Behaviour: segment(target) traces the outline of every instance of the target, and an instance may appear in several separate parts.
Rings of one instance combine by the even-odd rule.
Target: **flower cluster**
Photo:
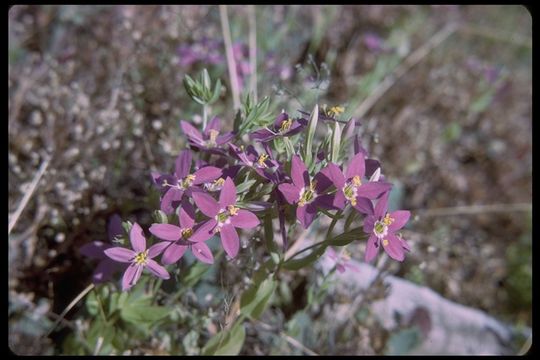
[[[333,218],[328,234],[342,214],[348,212],[351,219],[359,216],[364,222],[351,237],[367,239],[365,261],[371,261],[381,247],[393,259],[402,261],[410,247],[398,232],[407,222],[410,216],[409,210],[388,211],[388,198],[393,185],[383,177],[379,161],[370,158],[355,134],[353,147],[349,141],[357,125],[356,120],[343,121],[338,119],[344,108],[336,106],[320,111],[316,105],[312,112],[300,111],[301,117],[293,118],[284,111],[262,126],[239,125],[236,120],[233,131],[223,131],[219,117],[214,117],[201,132],[196,126],[186,121],[179,121],[189,147],[180,152],[171,173],[152,173],[153,184],[161,192],[158,215],[149,228],[151,246],[147,246],[147,237],[139,224],[125,223],[131,248],[98,242],[86,245],[83,249],[83,254],[101,260],[94,275],[94,282],[106,281],[117,270],[123,270],[122,287],[125,291],[135,284],[145,269],[160,279],[168,279],[170,275],[165,267],[177,263],[187,251],[204,264],[213,264],[214,256],[209,240],[219,237],[224,252],[232,259],[239,255],[242,231],[256,229],[264,218],[266,229],[272,229],[272,218],[278,217],[283,244],[283,252],[287,250],[289,227],[296,221],[306,230],[320,217],[329,216]],[[319,117],[331,128],[331,139],[315,150],[311,149]],[[114,243],[122,242],[122,228],[119,216],[114,216],[109,226],[109,238]],[[336,267],[341,272],[350,267],[347,263],[349,256],[329,250]],[[352,148],[354,152],[346,162],[348,150]],[[340,123],[347,123],[341,133]]]

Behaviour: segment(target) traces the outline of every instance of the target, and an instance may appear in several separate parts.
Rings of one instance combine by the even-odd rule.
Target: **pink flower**
[[[208,194],[203,192],[194,192],[192,195],[193,199],[201,212],[210,218],[195,232],[194,236],[196,236],[198,241],[203,241],[211,237],[215,234],[219,234],[221,239],[222,246],[229,257],[233,258],[238,254],[240,243],[236,228],[250,229],[257,226],[260,222],[256,215],[247,210],[236,207],[236,188],[232,179],[229,176],[225,181],[219,197],[219,202]]]
[[[135,222],[130,230],[130,240],[133,250],[121,247],[113,247],[104,251],[108,257],[118,262],[130,264],[124,273],[122,280],[122,290],[125,291],[135,285],[139,279],[144,268],[146,268],[154,275],[163,279],[169,279],[169,275],[166,269],[152,259],[162,253],[169,243],[163,242],[154,245],[146,250],[146,240],[142,228]]]
[[[205,263],[212,264],[214,260],[211,250],[203,241],[198,241],[201,233],[195,236],[194,231],[198,230],[195,224],[195,210],[185,197],[178,212],[179,214],[179,226],[168,224],[153,224],[149,230],[152,234],[159,238],[170,242],[170,244],[165,250],[162,257],[163,264],[168,265],[177,262],[189,248],[196,258]]]
[[[387,212],[389,192],[386,192],[379,200],[375,208],[373,215],[370,215],[365,218],[363,228],[365,233],[370,234],[368,239],[365,256],[365,261],[369,262],[375,257],[379,249],[381,243],[387,254],[392,258],[398,261],[404,261],[404,251],[410,251],[410,247],[405,240],[394,233],[399,230],[406,224],[410,217],[410,211],[400,210],[389,213]]]
[[[338,255],[330,246],[327,250],[327,255],[335,264],[336,268],[340,273],[344,273],[348,269],[355,272],[361,272],[358,266],[354,264],[350,264],[350,257],[347,251],[344,248]]]

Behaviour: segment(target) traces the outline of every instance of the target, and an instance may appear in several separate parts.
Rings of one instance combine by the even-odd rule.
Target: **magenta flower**
[[[320,172],[311,180],[306,167],[298,155],[294,155],[291,162],[291,176],[293,183],[281,183],[278,188],[286,200],[290,204],[297,204],[296,216],[305,229],[312,223],[316,216],[318,206],[329,209],[333,209],[333,195],[323,193],[331,185],[331,181],[323,171]]]
[[[237,158],[247,166],[253,169],[258,175],[271,181],[276,182],[276,177],[275,172],[271,172],[271,169],[278,170],[279,164],[272,156],[271,150],[267,147],[265,153],[258,153],[254,146],[250,145],[245,150],[231,143],[229,145],[231,154]]]
[[[227,177],[234,179],[242,167],[241,165],[233,165],[223,169],[221,176],[213,181],[207,182],[203,186],[205,190],[210,192],[221,191]]]
[[[115,262],[105,255],[104,250],[113,247],[112,243],[117,236],[121,236],[123,233],[121,222],[121,218],[115,213],[111,218],[108,225],[108,238],[111,243],[100,242],[102,241],[96,241],[83,245],[79,250],[81,254],[87,257],[100,260],[92,275],[92,280],[94,284],[102,283],[108,281],[115,272],[125,269],[126,265]]]
[[[352,159],[344,174],[337,165],[333,163],[329,163],[327,167],[322,170],[333,182],[337,190],[334,199],[333,205],[338,208],[343,209],[346,203],[349,203],[358,211],[365,214],[373,214],[373,207],[370,199],[375,199],[385,192],[391,190],[392,184],[378,181],[364,181],[365,169],[366,165],[363,153],[358,153]]]
[[[164,192],[161,201],[161,210],[167,214],[171,214],[179,204],[185,192],[189,197],[193,190],[199,190],[197,186],[214,180],[218,178],[222,175],[222,170],[212,166],[207,166],[200,168],[191,174],[192,154],[190,150],[183,150],[176,159],[175,175],[163,175],[155,181],[160,184]]]
[[[281,113],[276,119],[272,127],[258,130],[250,134],[251,139],[263,142],[267,142],[275,138],[280,136],[284,136],[288,137],[299,133],[307,124],[307,120],[302,118],[296,119],[291,119],[287,113]]]
[[[257,226],[260,222],[256,215],[247,210],[236,207],[236,188],[231,178],[227,178],[220,193],[218,202],[208,194],[201,192],[197,192],[192,194],[194,200],[201,212],[211,218],[203,223],[195,235],[198,241],[203,241],[218,233],[220,234],[222,246],[229,257],[233,258],[238,254],[240,243],[236,228],[249,229]]]
[[[108,257],[118,262],[130,264],[124,273],[122,280],[122,290],[125,291],[132,287],[139,279],[144,268],[147,268],[151,273],[160,278],[165,279],[169,279],[169,275],[166,269],[152,259],[162,253],[169,243],[165,242],[157,243],[146,250],[146,240],[142,228],[135,222],[130,230],[130,240],[133,250],[121,247],[113,247],[104,251]]]
[[[210,150],[218,148],[219,146],[229,142],[234,137],[234,133],[228,132],[220,135],[220,128],[221,128],[218,117],[214,117],[207,125],[202,134],[197,128],[196,128],[188,122],[181,120],[180,123],[181,128],[188,138],[190,145],[195,148],[201,150]]]
[[[354,272],[361,272],[358,266],[354,264],[349,263],[351,258],[348,252],[344,248],[338,255],[330,246],[327,250],[327,255],[334,263],[337,269],[340,273],[344,273],[348,269]]]
[[[214,260],[211,250],[203,241],[198,241],[196,232],[195,221],[195,210],[185,197],[179,210],[179,226],[168,224],[152,224],[149,230],[152,234],[161,239],[171,242],[164,252],[162,258],[162,263],[166,265],[172,264],[178,261],[189,248],[196,258],[205,263],[212,264]]]
[[[410,248],[406,241],[394,233],[401,229],[407,222],[410,217],[410,211],[400,210],[389,213],[387,212],[389,192],[387,192],[379,199],[373,214],[366,217],[363,224],[364,232],[370,235],[367,244],[365,256],[365,261],[369,262],[375,257],[381,244],[388,255],[394,259],[400,261],[404,261],[404,250],[410,251]]]

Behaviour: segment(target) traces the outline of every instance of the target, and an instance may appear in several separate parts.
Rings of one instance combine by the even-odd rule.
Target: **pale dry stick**
[[[12,216],[8,226],[8,235],[10,234],[13,228],[17,222],[22,212],[25,208],[33,194],[39,182],[46,170],[50,163],[51,158],[49,155],[42,163],[36,174],[33,179],[29,189],[25,194],[18,207]]]
[[[55,322],[52,327],[49,331],[45,336],[48,336],[56,327],[59,323],[72,308],[85,296],[96,286],[93,283],[88,286],[75,298],[72,301],[64,310],[60,315],[58,319]]]
[[[238,80],[236,69],[236,64],[232,50],[232,43],[229,24],[227,10],[227,5],[219,5],[221,23],[225,46],[227,62],[233,100],[234,109],[235,111],[240,108],[240,102]]]
[[[288,335],[284,332],[280,330],[279,329],[278,333],[280,337],[281,337],[294,347],[304,352],[309,355],[314,356],[318,356],[320,355],[308,348],[300,342],[297,340]],[[278,329],[276,329],[270,325],[263,322],[257,319],[253,319],[254,321],[266,330],[272,332],[274,332]]]
[[[446,216],[479,214],[483,213],[504,212],[509,212],[532,211],[532,204],[528,203],[516,203],[514,204],[501,204],[479,205],[463,206],[439,208],[413,211],[414,212],[418,212],[419,217]]]
[[[393,85],[414,66],[418,63],[435,48],[438,46],[452,34],[457,30],[457,25],[454,23],[449,24],[434,35],[424,44],[409,55],[396,69],[393,73],[389,74],[359,106],[355,111],[354,115],[359,118],[362,118]]]
[[[254,96],[255,104],[257,101],[257,45],[256,22],[256,14],[254,5],[248,5],[249,34],[249,49],[250,65],[252,73],[250,80],[250,88]]]
[[[306,239],[308,235],[310,232],[306,229],[299,235],[297,239],[292,245],[286,252],[284,258],[285,261],[289,259],[291,255],[295,254]],[[331,220],[328,218],[324,218],[320,220],[321,224],[321,228],[329,227],[328,226]]]

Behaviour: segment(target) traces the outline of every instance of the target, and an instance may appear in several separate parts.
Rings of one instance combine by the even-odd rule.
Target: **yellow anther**
[[[257,161],[258,165],[260,165],[262,167],[266,167],[266,164],[263,162],[265,162],[267,158],[268,160],[268,155],[266,154],[261,154],[258,159]]]
[[[233,205],[228,205],[227,208],[228,211],[231,216],[233,216],[237,215],[237,214],[239,210],[239,208],[238,208]]]
[[[288,131],[292,125],[292,121],[291,119],[287,119],[283,121],[282,121],[280,125],[279,131],[282,132]]]
[[[210,129],[212,130],[209,130],[210,141],[213,143],[215,143],[217,137],[219,133],[220,132],[214,129]]]
[[[383,221],[385,225],[391,225],[394,221],[394,219],[390,217],[391,216],[387,213],[384,218]]]
[[[148,256],[148,250],[143,251],[145,252],[141,252],[137,254],[134,260],[137,265],[146,265]]]
[[[351,200],[350,198],[350,202],[352,206],[356,206],[357,205],[357,201],[356,198],[352,198]]]
[[[361,176],[355,175],[352,179],[352,184],[356,187],[361,186],[362,184],[360,177]]]
[[[193,235],[193,230],[190,228],[184,228],[186,229],[182,229],[181,234],[182,232],[182,237],[186,239],[187,239]]]
[[[219,178],[219,179],[214,180],[214,185],[219,186],[223,186],[225,181],[223,178]]]
[[[384,239],[382,243],[384,247],[388,246],[389,242],[387,239]]]
[[[344,112],[344,107],[339,106],[335,106],[331,108],[327,111],[328,115],[333,116],[333,117],[338,115]]]

